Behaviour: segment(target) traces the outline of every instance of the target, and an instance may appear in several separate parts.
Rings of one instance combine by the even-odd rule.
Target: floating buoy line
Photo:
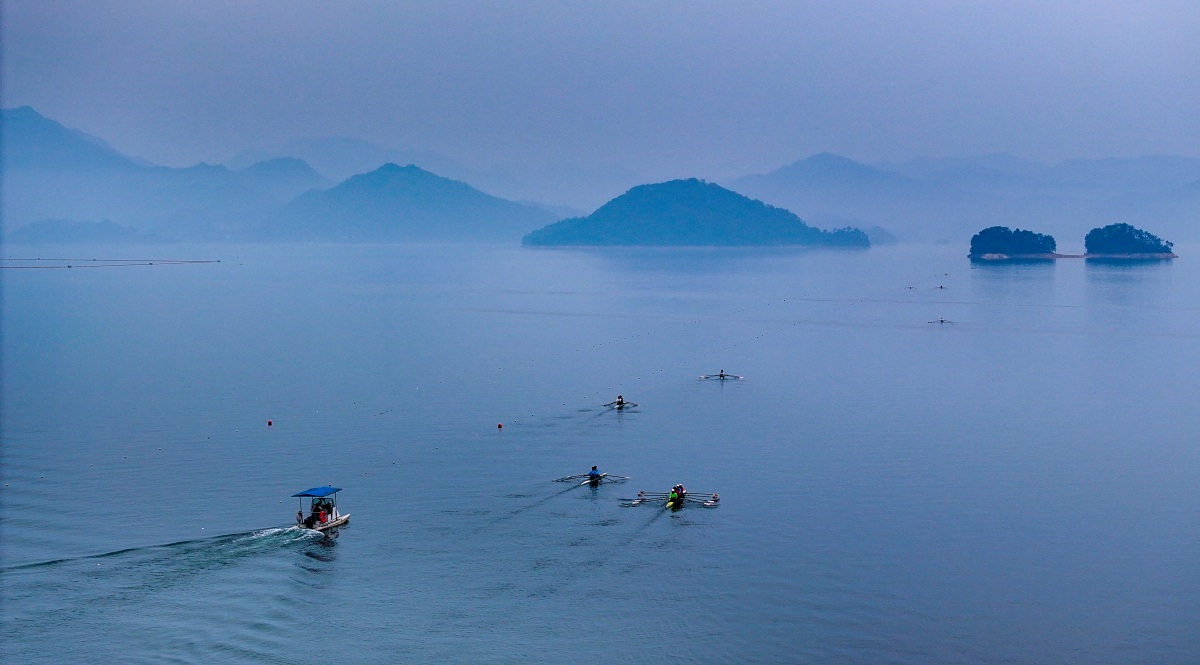
[[[35,258],[5,258],[0,260],[0,269],[58,269],[81,268],[123,267],[167,265],[178,265],[219,263],[220,260],[147,259],[109,259]]]

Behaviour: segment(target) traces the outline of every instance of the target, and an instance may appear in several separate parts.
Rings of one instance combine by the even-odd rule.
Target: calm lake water
[[[333,245],[3,248],[7,258],[128,259],[220,259],[208,264],[3,270],[2,646],[4,662],[680,663],[1195,663],[1200,644],[1200,247],[1181,247],[1174,263],[1108,264],[1078,262],[972,267],[963,246],[901,246],[852,251],[689,249],[535,250],[501,246]],[[332,483],[352,523],[332,540],[291,529],[299,490]],[[723,496],[719,509],[624,507],[619,499],[677,484]],[[633,480],[593,489],[550,482],[594,465]],[[601,407],[619,393],[641,406],[620,413]],[[724,382],[697,379],[723,369],[746,379]]]

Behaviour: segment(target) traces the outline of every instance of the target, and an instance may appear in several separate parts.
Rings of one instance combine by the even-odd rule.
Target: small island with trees
[[[1056,253],[1056,241],[1052,236],[1019,229],[1013,230],[1006,227],[994,226],[982,230],[972,237],[969,258],[974,261],[1033,260],[1046,260],[1063,257]]]
[[[1035,261],[1065,258],[1077,258],[1111,260],[1152,260],[1178,258],[1172,251],[1173,244],[1147,232],[1127,224],[1121,223],[1093,229],[1085,237],[1085,254],[1060,254],[1056,252],[1056,240],[1051,236],[1030,231],[997,226],[984,229],[972,237],[969,258],[973,261]]]
[[[1124,223],[1120,223],[1093,229],[1085,236],[1085,258],[1118,259],[1165,259],[1178,258],[1173,252],[1173,244],[1145,231]]]
[[[871,244],[863,230],[849,227],[827,231],[807,225],[800,217],[785,209],[771,206],[711,183],[692,178],[638,186],[611,200],[590,215],[562,220],[532,232],[524,237],[523,244],[529,246],[784,246],[791,245],[865,248]]]

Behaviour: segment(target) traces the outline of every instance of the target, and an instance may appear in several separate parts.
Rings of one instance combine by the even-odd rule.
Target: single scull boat
[[[685,491],[681,493],[674,491],[666,493],[639,492],[636,499],[625,499],[627,506],[636,506],[646,503],[662,503],[664,507],[677,510],[688,504],[695,504],[710,508],[719,507],[720,498],[719,494],[698,493]]]
[[[590,474],[581,474],[555,479],[555,482],[578,482],[579,486],[588,485],[597,486],[604,483],[614,483],[623,482],[629,479],[628,477],[612,475],[607,473],[601,473],[594,476]]]

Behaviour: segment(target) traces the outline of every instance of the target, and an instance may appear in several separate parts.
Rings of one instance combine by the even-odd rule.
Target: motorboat
[[[341,514],[336,504],[336,494],[343,489],[327,486],[309,489],[293,495],[294,498],[300,498],[300,509],[297,513],[296,518],[298,527],[324,532],[348,524],[350,514]],[[308,516],[305,517],[304,498],[309,498]]]

